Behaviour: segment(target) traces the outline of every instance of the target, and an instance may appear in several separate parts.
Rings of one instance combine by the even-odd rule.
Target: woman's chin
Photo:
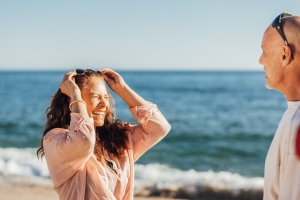
[[[104,125],[104,121],[99,122],[101,121],[94,121],[94,126],[99,127],[99,126],[103,126]]]
[[[104,117],[94,116],[93,117],[94,121],[94,125],[97,126],[103,126],[104,124]]]

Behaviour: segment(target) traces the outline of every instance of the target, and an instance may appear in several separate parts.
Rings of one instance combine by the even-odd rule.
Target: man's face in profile
[[[279,89],[281,84],[283,80],[283,72],[282,68],[280,64],[280,53],[282,45],[283,41],[280,41],[280,36],[273,27],[269,26],[265,32],[263,36],[261,47],[263,52],[259,59],[259,63],[263,65],[266,73],[266,87],[270,89]]]

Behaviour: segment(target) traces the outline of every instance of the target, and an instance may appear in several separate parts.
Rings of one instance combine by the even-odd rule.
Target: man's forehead
[[[270,46],[270,44],[275,42],[280,39],[280,35],[276,32],[276,29],[271,26],[269,26],[265,31],[263,35],[261,47],[263,48],[267,48],[265,47]]]
[[[267,39],[273,36],[276,32],[276,30],[270,25],[265,31],[263,35],[263,38],[266,39]]]

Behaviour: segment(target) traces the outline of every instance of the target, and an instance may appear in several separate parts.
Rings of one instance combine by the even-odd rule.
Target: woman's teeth
[[[95,115],[99,115],[103,113],[104,112],[91,112]]]

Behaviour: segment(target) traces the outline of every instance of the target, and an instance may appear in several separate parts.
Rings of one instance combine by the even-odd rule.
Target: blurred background
[[[77,1],[33,1],[0,1],[0,179],[0,183],[4,184],[13,176],[23,180],[28,178],[49,183],[49,173],[44,159],[38,162],[35,153],[40,143],[45,122],[45,112],[65,73],[73,68],[112,68],[121,74],[129,86],[146,99],[156,104],[172,126],[171,133],[136,162],[136,195],[196,198],[215,191],[225,191],[233,195],[262,196],[264,161],[275,131],[286,106],[286,101],[282,95],[276,91],[266,89],[263,67],[257,63],[261,52],[260,46],[263,32],[276,16],[285,10],[297,15],[299,3],[295,1],[251,1],[245,2],[234,0],[223,2],[214,0],[210,1]],[[118,118],[128,122],[134,120],[129,112],[127,107],[117,95],[113,94],[116,102]]]
[[[299,2],[291,0],[285,1],[261,1],[257,0],[249,1],[230,0],[226,1],[210,0],[188,1],[172,0],[160,1],[156,0],[148,1],[98,1],[92,0],[87,2],[77,1],[35,1],[31,0],[25,1],[0,1],[0,70],[68,70],[77,67],[109,68],[131,70],[259,70],[263,68],[257,64],[260,53],[260,45],[263,32],[276,16],[285,11],[297,14]]]

